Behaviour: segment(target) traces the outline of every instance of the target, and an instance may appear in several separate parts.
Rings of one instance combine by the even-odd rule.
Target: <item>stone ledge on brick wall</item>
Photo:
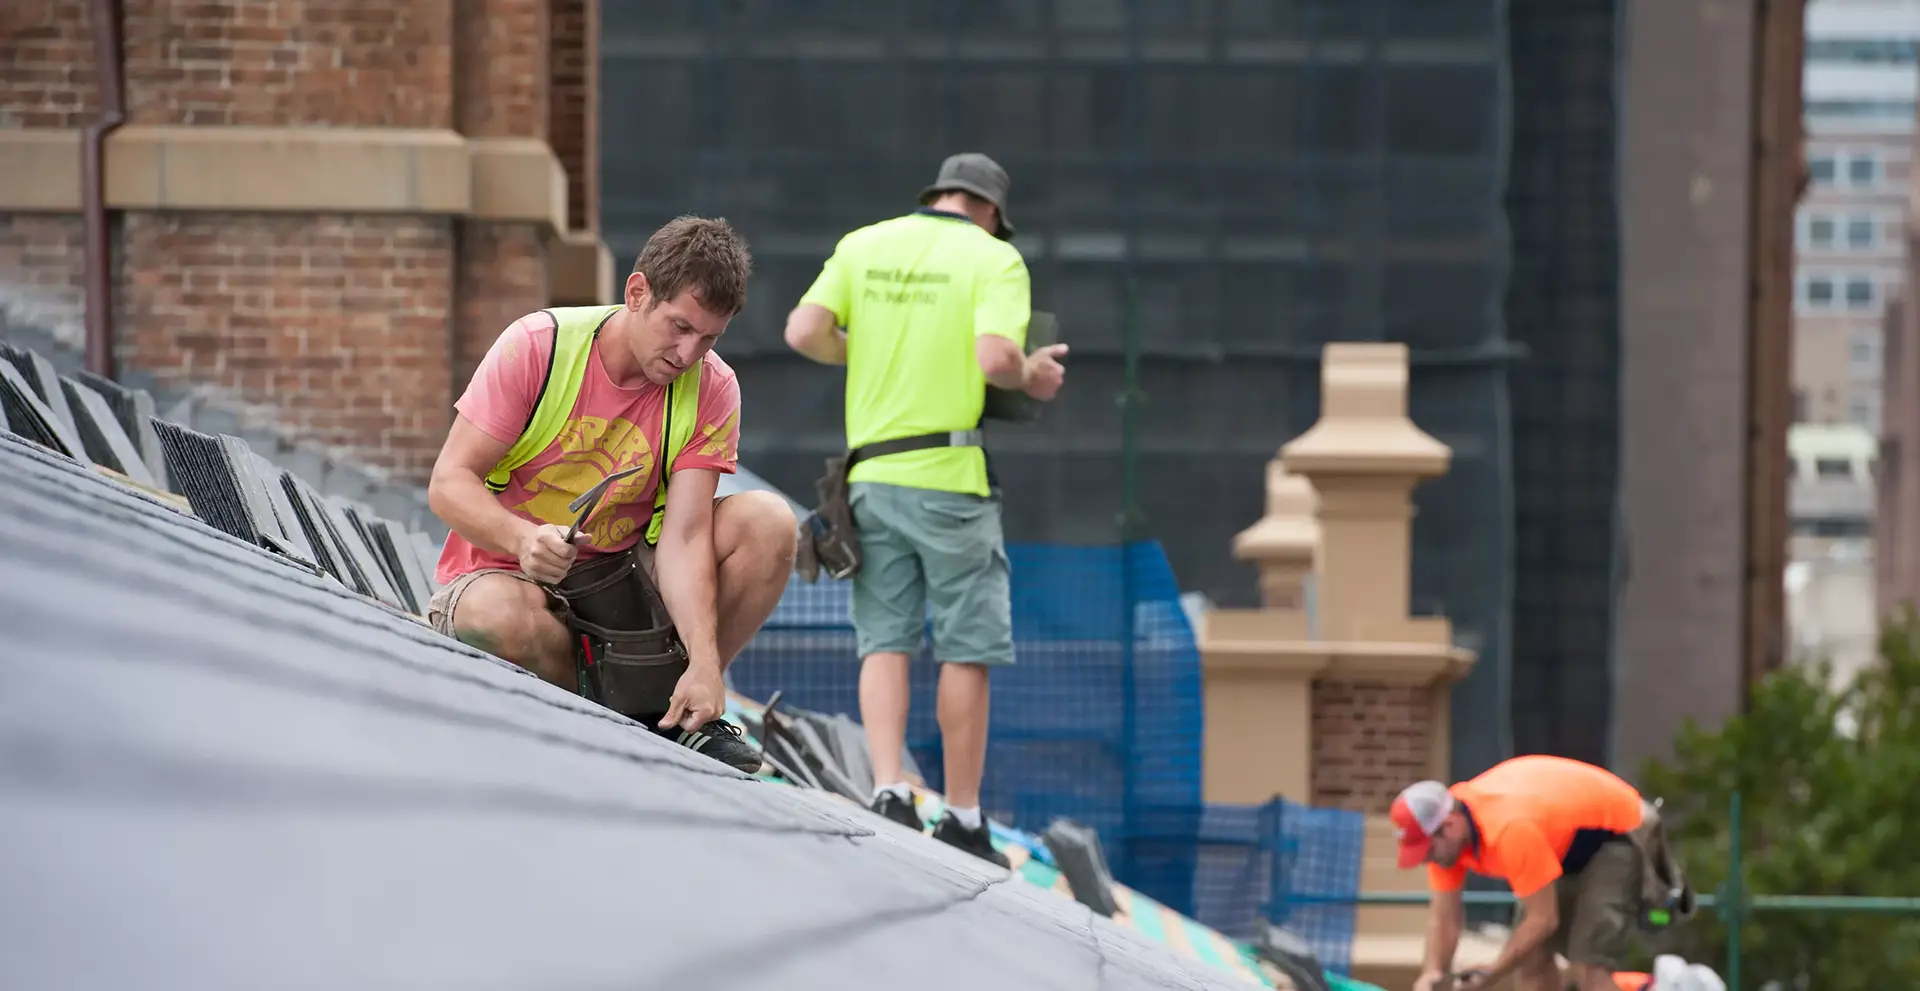
[[[569,232],[567,174],[555,150],[541,138],[471,138],[450,130],[386,128],[129,125],[108,138],[105,198],[112,209],[245,212],[392,213],[469,216],[477,220],[536,223],[558,235]],[[10,177],[0,188],[0,211],[74,213],[82,207],[78,169],[80,131],[74,128],[0,129],[0,174]]]

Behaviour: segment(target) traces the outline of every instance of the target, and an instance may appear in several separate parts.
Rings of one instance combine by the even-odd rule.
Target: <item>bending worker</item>
[[[960,154],[948,158],[912,213],[855,230],[843,238],[789,318],[785,337],[792,348],[815,361],[847,366],[845,406],[851,509],[864,560],[854,579],[851,611],[861,663],[860,704],[875,776],[874,811],[909,828],[921,831],[901,762],[909,704],[909,658],[921,651],[928,605],[933,613],[933,653],[941,663],[937,705],[944,752],[947,810],[933,836],[1004,867],[1008,860],[994,849],[978,805],[988,732],[989,669],[1013,663],[1008,560],[1004,550],[998,493],[993,487],[980,433],[987,383],[1049,401],[1062,385],[1064,344],[1023,353],[1030,313],[1029,276],[1021,254],[1006,240],[1014,233],[1005,211],[1009,180],[1002,167],[983,154]]]
[[[519,318],[499,335],[456,404],[457,414],[431,475],[430,507],[451,529],[435,575],[442,588],[429,605],[432,628],[506,659],[563,688],[581,690],[580,631],[560,616],[553,589],[590,562],[617,563],[612,572],[643,575],[647,602],[659,602],[677,639],[641,691],[624,692],[632,704],[610,706],[685,746],[752,774],[761,764],[758,754],[725,719],[724,669],[772,613],[792,568],[796,522],[784,499],[756,491],[715,498],[719,476],[736,471],[741,394],[733,372],[711,349],[744,303],[751,263],[746,245],[725,221],[682,217],[658,229],[642,248],[618,305],[545,309]],[[644,640],[659,627],[657,614],[593,619],[614,644]],[[618,663],[610,650],[600,657],[598,678],[611,690],[616,671],[629,680],[649,671]],[[568,542],[577,514],[568,504],[598,488],[603,494]],[[632,568],[605,558],[632,554]]]
[[[1554,954],[1568,958],[1578,991],[1618,991],[1613,977],[1643,911],[1644,855],[1638,832],[1649,810],[1632,785],[1600,767],[1559,757],[1532,755],[1513,758],[1450,788],[1435,780],[1409,785],[1392,803],[1390,817],[1399,832],[1401,869],[1427,863],[1432,899],[1423,968],[1415,991],[1444,989],[1464,922],[1462,891],[1467,871],[1509,882],[1522,913],[1504,948],[1489,969],[1463,974],[1452,986],[1462,991],[1485,986],[1512,973],[1520,990],[1559,991],[1562,985]]]

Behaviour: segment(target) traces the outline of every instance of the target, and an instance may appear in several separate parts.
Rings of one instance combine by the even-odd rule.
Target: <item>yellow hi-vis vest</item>
[[[567,425],[584,378],[594,342],[607,320],[621,309],[621,305],[558,307],[541,311],[552,318],[556,329],[546,377],[522,434],[486,478],[487,487],[497,494],[506,490],[511,472],[532,460],[552,444]],[[704,361],[685,371],[669,385],[663,415],[662,443],[655,463],[659,479],[645,539],[649,546],[656,546],[662,525],[671,465],[692,437],[698,416],[699,394]]]

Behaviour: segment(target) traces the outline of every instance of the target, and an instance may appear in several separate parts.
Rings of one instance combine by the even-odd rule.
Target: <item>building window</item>
[[[1852,473],[1850,463],[1847,459],[1825,458],[1816,458],[1815,463],[1815,473],[1817,478],[1830,480],[1850,478]]]
[[[1890,119],[1907,120],[1913,118],[1915,113],[1915,101],[1911,99],[1846,99],[1842,100],[1810,100],[1805,102],[1805,114],[1811,118],[1838,119]]]
[[[1862,518],[1843,518],[1822,517],[1809,520],[1797,520],[1792,523],[1793,532],[1797,535],[1830,538],[1865,537],[1871,535],[1872,521]]]
[[[1829,276],[1819,275],[1806,278],[1804,292],[1805,302],[1810,309],[1826,309],[1831,307],[1835,300],[1835,287],[1833,279]]]
[[[1798,423],[1807,422],[1808,406],[1808,399],[1804,389],[1796,387],[1792,390],[1792,399],[1793,421]]]
[[[1873,304],[1875,296],[1875,287],[1871,278],[1857,276],[1848,278],[1845,287],[1846,308],[1850,310],[1869,309]]]
[[[1824,38],[1805,42],[1806,60],[1810,62],[1862,65],[1912,65],[1916,58],[1915,42],[1899,39],[1859,38]]]
[[[1846,229],[1846,243],[1849,249],[1870,249],[1876,245],[1877,226],[1873,217],[1866,215],[1857,215],[1848,218]]]
[[[1863,396],[1853,396],[1849,402],[1849,421],[1860,426],[1873,429],[1873,407],[1870,399]]]
[[[1823,186],[1832,184],[1836,176],[1836,158],[1830,154],[1819,154],[1810,157],[1808,161],[1809,175],[1813,184]]]
[[[1849,184],[1855,186],[1870,186],[1879,181],[1879,162],[1872,154],[1856,154],[1849,159],[1847,165],[1847,175]]]
[[[1819,214],[1814,214],[1809,217],[1807,225],[1807,237],[1809,246],[1816,248],[1832,248],[1836,235],[1836,224],[1830,216]]]
[[[1873,380],[1878,378],[1880,361],[1879,334],[1877,328],[1861,328],[1855,330],[1851,340],[1849,354],[1851,375],[1856,380]]]

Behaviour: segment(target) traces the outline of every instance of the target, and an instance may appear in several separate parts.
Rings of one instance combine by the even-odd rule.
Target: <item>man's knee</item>
[[[721,557],[736,567],[744,566],[757,577],[778,577],[783,581],[793,567],[797,533],[796,517],[785,499],[775,493],[761,491],[735,493],[722,501],[716,513],[715,531]]]
[[[1580,991],[1617,991],[1618,985],[1613,976],[1613,968],[1595,965],[1574,963],[1570,965],[1570,976],[1572,982],[1572,986]]]
[[[550,612],[544,592],[532,583],[510,575],[492,574],[475,579],[461,594],[451,620],[455,636],[464,643],[529,668],[548,664],[569,654],[565,626]]]
[[[1522,991],[1561,991],[1561,974],[1554,950],[1546,946],[1538,946],[1522,957],[1516,970],[1516,988]]]

